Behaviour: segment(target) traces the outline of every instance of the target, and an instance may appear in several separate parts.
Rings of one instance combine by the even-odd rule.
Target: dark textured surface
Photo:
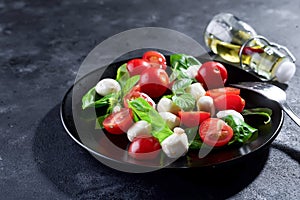
[[[170,28],[186,34],[203,44],[202,33],[207,22],[218,12],[231,12],[251,24],[259,33],[276,42],[288,46],[299,61],[300,49],[300,26],[299,1],[237,1],[222,0],[218,1],[145,1],[138,0],[130,1],[78,1],[0,1],[0,142],[0,199],[145,199],[172,198],[209,199],[220,198],[243,199],[300,199],[299,187],[300,183],[300,151],[299,128],[287,116],[281,132],[272,145],[269,151],[265,151],[261,156],[253,158],[253,162],[243,163],[239,166],[235,166],[236,172],[232,172],[230,166],[219,171],[173,172],[163,171],[152,174],[127,174],[115,171],[104,166],[75,144],[65,133],[59,119],[59,104],[64,94],[74,81],[77,70],[84,58],[93,47],[110,36],[132,28],[150,26]],[[298,69],[287,90],[288,102],[295,111],[300,114],[300,70]],[[212,180],[206,175],[211,174]],[[300,64],[297,60],[298,68]]]

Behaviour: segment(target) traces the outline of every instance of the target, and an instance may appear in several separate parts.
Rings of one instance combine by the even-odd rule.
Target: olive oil
[[[214,53],[218,55],[225,60],[234,63],[240,63],[249,70],[253,71],[263,78],[261,79],[271,80],[275,79],[281,82],[286,82],[295,74],[295,66],[287,55],[274,45],[270,45],[268,41],[259,39],[254,29],[234,16],[228,13],[221,13],[213,18],[206,28],[204,35],[205,43],[212,51]]]

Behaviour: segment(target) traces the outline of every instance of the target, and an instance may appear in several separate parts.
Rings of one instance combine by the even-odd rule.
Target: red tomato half
[[[166,69],[166,59],[163,54],[160,53],[156,51],[149,51],[144,53],[142,58],[148,62],[149,62],[151,66],[158,67],[164,69]]]
[[[129,61],[128,61],[126,66],[128,71],[130,75],[130,76],[139,75],[146,69],[150,67],[151,65],[146,61],[142,59],[133,59]]]
[[[226,145],[231,139],[233,136],[233,131],[231,127],[226,124],[223,120],[216,118],[210,118],[204,121],[203,121],[199,129],[199,133],[200,137],[204,143],[211,146],[215,146],[217,147]]]
[[[139,160],[150,160],[156,158],[160,151],[159,151],[161,148],[159,141],[154,137],[138,137],[134,139],[130,145],[128,150],[128,154],[132,157]]]
[[[133,123],[133,114],[131,109],[127,108],[122,108],[119,112],[113,113],[108,116],[103,122],[103,127],[104,125],[105,130],[112,134],[121,134],[126,132],[130,127]]]
[[[224,94],[226,95],[222,95],[214,99],[214,104],[217,110],[223,110],[232,109],[238,112],[242,112],[245,106],[245,100],[238,95],[236,94]]]
[[[187,112],[179,111],[178,114],[180,118],[182,124],[187,127],[193,127],[198,126],[205,120],[211,117],[209,112],[199,111],[195,111]]]
[[[221,88],[219,87],[224,87],[224,84],[227,80],[227,71],[226,69],[221,63],[213,61],[210,61],[203,63],[201,67],[199,69],[195,78],[196,78],[198,82],[199,82],[203,85],[206,90],[210,89]]]
[[[160,68],[152,67],[153,68],[149,68],[142,72],[141,76],[140,77],[139,84],[142,92],[143,92],[147,94],[152,98],[156,98],[161,96],[167,91],[169,84],[169,79],[168,75],[165,70],[164,70]]]
[[[227,94],[227,95],[230,94],[234,94],[239,95],[240,93],[240,89],[231,87],[223,87],[221,88],[212,89],[207,91],[206,92],[205,96],[211,96],[209,97],[215,98],[222,95]]]

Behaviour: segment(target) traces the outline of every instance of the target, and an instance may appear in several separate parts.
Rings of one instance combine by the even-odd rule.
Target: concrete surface
[[[126,174],[109,169],[94,159],[67,136],[59,120],[59,104],[65,92],[73,83],[78,68],[85,57],[98,43],[115,34],[132,28],[150,26],[170,28],[186,34],[204,45],[202,37],[205,25],[218,12],[230,12],[251,24],[258,32],[273,41],[287,46],[298,59],[297,64],[299,68],[300,52],[300,1],[273,1],[269,0],[261,1],[231,1],[227,0],[211,1],[170,1],[145,1],[139,0],[127,1],[105,0],[93,1],[81,0],[23,1],[0,1],[0,147],[0,199],[171,199],[224,199],[300,199],[300,149],[299,128],[287,116],[280,133],[271,146],[270,151],[266,151],[260,160],[255,160],[247,167],[244,163],[238,172],[229,177],[220,174],[212,180],[207,177],[201,178],[201,172],[176,173],[162,172],[152,175],[142,175]],[[298,69],[287,90],[288,104],[300,115],[300,70]]]

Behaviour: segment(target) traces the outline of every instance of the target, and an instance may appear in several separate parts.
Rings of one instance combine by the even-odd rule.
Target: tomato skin
[[[198,126],[205,120],[211,117],[209,112],[199,111],[193,111],[189,112],[179,111],[178,114],[180,118],[181,124],[182,124],[187,127],[193,127]]]
[[[240,89],[231,87],[223,87],[221,88],[212,89],[207,91],[206,91],[205,95],[208,96],[212,97],[213,99],[225,94],[227,95],[229,94],[233,94],[240,95]]]
[[[214,99],[214,104],[216,109],[219,110],[226,110],[230,109],[234,110],[238,112],[242,112],[245,106],[245,100],[241,97],[239,95],[233,94],[224,94],[226,95],[222,95]]]
[[[226,82],[228,77],[226,68],[220,63],[218,62],[213,61],[209,61],[202,64],[202,65],[199,69],[195,78],[196,78],[198,82],[199,82],[203,85],[206,90],[210,89],[221,88],[219,87],[224,87],[224,83]]]
[[[112,134],[122,134],[126,132],[130,127],[133,123],[133,113],[131,109],[127,108],[122,108],[119,112],[113,113],[108,116],[103,122],[103,127],[104,125],[105,130]]]
[[[222,120],[217,118],[210,118],[204,121],[203,121],[199,129],[199,133],[200,137],[205,144],[212,146],[218,147],[226,145],[231,139],[233,136],[233,129]]]
[[[150,160],[156,158],[160,152],[161,147],[159,141],[154,137],[138,137],[134,139],[130,145],[128,150],[128,154],[132,157],[138,160]]]
[[[150,63],[150,65],[154,67],[158,67],[163,69],[165,70],[167,66],[166,61],[166,59],[164,55],[156,51],[147,51],[149,52],[145,52],[142,57],[145,60]]]
[[[142,92],[137,91],[133,91],[131,92],[124,97],[123,101],[124,107],[127,107],[128,109],[128,101],[135,99],[140,97],[144,99],[154,108],[156,107],[156,105],[154,101],[146,94]]]
[[[143,71],[152,66],[145,60],[143,59],[133,59],[129,61],[128,60],[126,67],[130,75],[131,76],[138,75],[142,73]]]
[[[147,94],[152,98],[156,98],[161,96],[167,91],[169,84],[169,79],[168,75],[164,69],[159,68],[151,67],[153,68],[149,68],[142,72],[141,76],[140,77],[139,84],[142,92],[146,93]]]

